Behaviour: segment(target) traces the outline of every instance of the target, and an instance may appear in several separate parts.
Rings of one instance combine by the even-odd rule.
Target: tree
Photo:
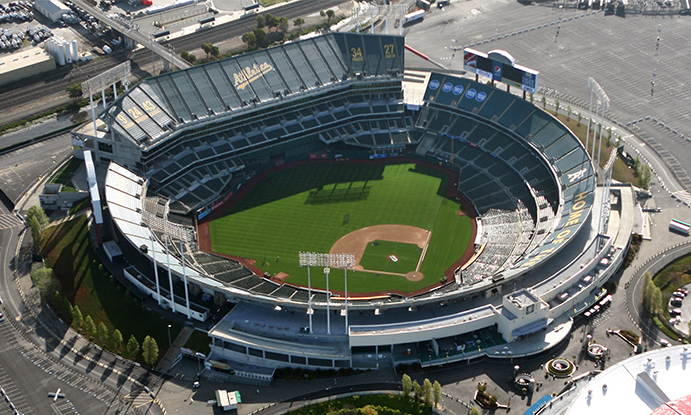
[[[279,29],[283,32],[287,32],[289,28],[289,25],[287,17],[281,17],[279,20],[278,25]]]
[[[255,28],[253,32],[256,39],[256,46],[259,47],[264,47],[266,44],[266,33],[263,29],[259,28]]]
[[[196,56],[184,50],[183,50],[180,55],[182,59],[192,64],[193,63],[196,61]]]
[[[72,85],[71,85],[66,88],[66,92],[68,93],[69,98],[76,99],[81,98],[83,94],[83,92],[81,84],[74,84]]]
[[[90,340],[96,335],[96,331],[97,329],[95,324],[93,320],[90,315],[87,315],[84,322],[85,331]]]
[[[100,343],[105,345],[107,341],[109,336],[109,331],[106,325],[102,322],[100,322],[97,329],[97,337]]]
[[[655,286],[654,290],[653,290],[651,299],[650,310],[653,314],[657,315],[661,310],[662,306],[662,296],[661,291],[659,287]]]
[[[31,272],[31,278],[33,283],[38,289],[40,293],[44,298],[48,298],[49,294],[56,291],[58,287],[58,282],[54,276],[53,269],[49,268],[42,268]]]
[[[434,403],[435,409],[439,403],[442,399],[442,388],[441,384],[437,381],[435,380],[432,386],[433,390],[433,395]]]
[[[63,302],[63,298],[59,291],[56,290],[54,293],[53,300],[53,305],[55,306],[56,310],[60,310],[62,306]]]
[[[257,26],[255,27],[262,29],[260,28],[264,28],[266,25],[265,17],[262,15],[258,15],[256,19]]]
[[[431,381],[427,378],[425,378],[423,382],[423,394],[424,398],[423,399],[425,404],[429,404],[431,400],[432,396],[432,385]]]
[[[470,409],[469,414],[470,415],[482,415],[481,411],[476,407],[474,406]]]
[[[570,116],[572,112],[572,108],[569,106],[567,106],[567,121],[570,121]]]
[[[134,335],[131,335],[131,336],[128,341],[126,347],[128,356],[132,359],[135,359],[139,350],[139,344]]]
[[[323,10],[320,11],[320,16],[325,19],[325,23],[326,21],[326,12]]]
[[[266,26],[268,27],[270,31],[274,28],[278,27],[279,23],[279,18],[271,14],[266,14],[265,17]]]
[[[653,292],[654,291],[656,287],[653,281],[649,280],[644,292],[644,304],[648,310],[652,312],[651,307]]]
[[[335,16],[335,12],[331,9],[327,9],[325,13],[327,17],[327,23],[330,23],[330,20]]]
[[[578,124],[576,125],[580,126],[581,125],[582,115],[583,114],[579,113],[577,114]]]
[[[650,184],[651,176],[651,172],[650,168],[648,164],[644,164],[642,168],[641,175],[642,186],[646,189],[648,189]]]
[[[647,303],[646,299],[646,294],[648,287],[648,286],[652,279],[651,275],[649,271],[646,271],[643,276],[642,287],[641,285],[643,296],[644,294],[644,302]]]
[[[119,329],[115,329],[111,335],[111,345],[117,352],[121,347],[123,342],[123,338],[121,333]]]
[[[201,46],[202,50],[207,54],[206,59],[208,60],[212,49],[214,45],[210,43],[203,43]]]
[[[43,209],[39,206],[31,206],[28,210],[25,218],[27,223],[31,230],[34,246],[34,252],[39,253],[43,245],[44,239],[43,232],[49,223],[49,220]]]
[[[422,388],[420,384],[416,381],[413,381],[412,387],[415,395],[415,397],[417,400],[421,400],[422,394]]]
[[[256,46],[257,43],[255,33],[253,32],[248,32],[244,34],[243,34],[242,38],[241,38],[244,43],[248,45],[248,48],[252,48]]]
[[[69,300],[68,299],[63,297],[62,310],[62,314],[65,321],[68,325],[72,323],[73,319],[72,317],[73,313],[73,307]]]
[[[156,342],[152,337],[147,335],[144,340],[142,347],[142,355],[146,363],[151,366],[157,361],[159,354],[159,350],[158,346]]]
[[[410,397],[410,393],[412,389],[412,381],[409,375],[405,374],[403,374],[401,382],[404,395],[406,398]]]
[[[220,56],[220,51],[218,47],[218,46],[213,45],[210,51],[211,56],[215,58],[218,58],[219,54]]]
[[[560,102],[558,98],[556,98],[554,103],[556,112],[557,116],[560,108]]]
[[[378,415],[378,410],[377,412],[376,408],[371,405],[367,405],[361,408],[360,407],[358,414],[361,415]]]
[[[541,100],[542,106],[543,104],[543,109],[546,109],[547,101],[546,97],[544,95]]]
[[[73,306],[72,317],[72,324],[78,331],[81,330],[82,326],[83,326],[84,322],[83,316],[80,310],[78,305]]]
[[[297,26],[302,33],[302,26],[305,22],[305,20],[301,17],[299,17],[293,20],[294,27],[295,26]]]

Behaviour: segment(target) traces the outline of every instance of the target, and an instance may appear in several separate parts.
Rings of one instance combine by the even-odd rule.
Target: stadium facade
[[[577,137],[555,118],[518,96],[455,74],[405,71],[403,38],[398,36],[334,33],[146,79],[119,98],[99,116],[95,133],[91,124],[72,132],[76,155],[90,150],[99,163],[109,163],[105,193],[113,234],[130,264],[125,273],[141,293],[153,296],[161,305],[203,321],[216,306],[231,303],[235,306],[209,331],[212,352],[206,366],[246,376],[266,376],[265,367],[372,368],[383,362],[435,365],[487,356],[505,358],[539,353],[567,338],[573,319],[606,294],[602,287],[622,263],[630,241],[633,198],[630,188],[622,187],[603,195],[597,187],[593,163]],[[329,147],[376,159],[406,155],[439,163],[458,172],[458,189],[471,201],[480,218],[474,261],[455,270],[455,278],[428,292],[411,296],[393,294],[367,299],[335,297],[323,290],[308,289],[263,278],[239,261],[199,251],[193,221],[210,219],[231,193],[260,171],[279,164],[302,160]]]

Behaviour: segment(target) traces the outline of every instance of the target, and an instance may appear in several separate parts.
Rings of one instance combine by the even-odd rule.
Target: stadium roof
[[[622,414],[637,415],[686,413],[690,400],[688,383],[680,380],[689,378],[689,360],[691,356],[691,349],[685,345],[675,347],[658,349],[628,359],[615,365],[596,377],[574,397],[571,406],[565,415],[590,413],[597,414]]]
[[[395,36],[348,33],[331,33],[326,35],[240,55],[236,57],[146,79],[112,104],[101,117],[119,134],[139,144],[152,143],[178,125],[192,122],[269,101],[279,100],[286,96],[330,84],[341,82],[353,77],[386,76],[404,71],[404,37]]]

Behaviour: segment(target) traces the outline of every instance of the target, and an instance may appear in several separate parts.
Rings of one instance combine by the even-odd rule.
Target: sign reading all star
[[[259,78],[263,75],[273,70],[273,66],[266,62],[259,65],[255,64],[251,67],[248,66],[239,72],[234,74],[234,86],[238,89],[242,90],[243,89],[252,82]]]

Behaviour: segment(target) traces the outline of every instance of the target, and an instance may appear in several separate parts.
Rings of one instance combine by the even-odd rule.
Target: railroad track
[[[147,65],[151,63],[150,51],[142,49],[131,53],[119,52],[93,63],[73,68],[68,71],[59,71],[56,75],[0,94],[0,111],[5,110],[39,100],[63,91],[70,85],[82,82],[115,66],[128,59],[132,60],[133,67]],[[245,18],[219,25],[201,32],[174,39],[165,43],[175,47],[177,51],[199,49],[202,42],[218,43],[229,38],[238,37],[256,27],[255,18]],[[328,9],[344,2],[344,0],[303,0],[270,10],[271,14],[292,19],[320,10]],[[14,120],[6,120],[10,122]]]

